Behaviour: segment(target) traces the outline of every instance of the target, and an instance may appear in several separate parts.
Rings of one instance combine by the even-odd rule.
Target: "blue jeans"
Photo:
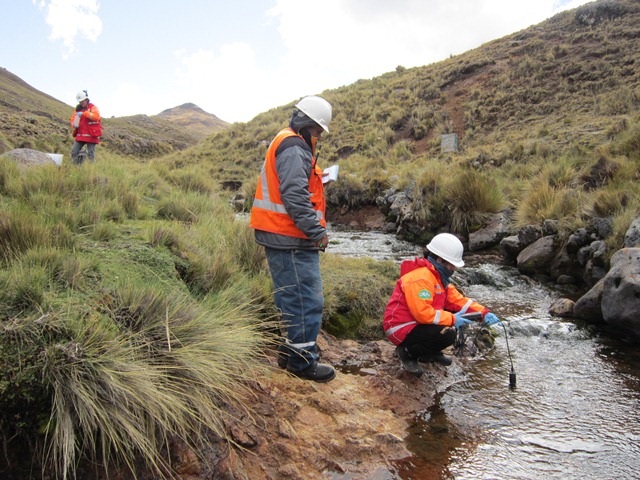
[[[289,353],[288,369],[292,371],[300,371],[313,365],[318,359],[316,340],[320,329],[324,302],[322,282],[320,274],[319,252],[315,250],[278,250],[266,248],[266,256],[275,290],[274,297],[276,306],[282,314],[287,333],[286,345]]]
[[[89,161],[93,163],[95,160],[95,152],[96,144],[94,143],[88,142],[74,141],[71,152],[72,163],[77,165],[82,164],[84,160],[81,155],[79,159],[79,154],[82,148],[86,145],[88,157]]]

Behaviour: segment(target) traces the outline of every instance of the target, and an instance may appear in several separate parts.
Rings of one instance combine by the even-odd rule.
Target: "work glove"
[[[490,312],[484,316],[484,323],[486,326],[490,326],[500,322],[500,319],[494,314]]]
[[[464,312],[460,312],[454,315],[455,319],[455,320],[454,324],[455,328],[459,328],[465,325],[467,325],[473,323],[472,321],[465,318],[463,318]]]
[[[75,117],[74,115],[73,126],[76,128],[80,127],[79,126],[81,115],[82,114],[76,113]]]

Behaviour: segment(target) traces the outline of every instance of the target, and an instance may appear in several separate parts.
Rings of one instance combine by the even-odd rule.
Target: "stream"
[[[394,464],[396,471],[375,480],[496,479],[517,480],[562,479],[640,479],[640,354],[638,348],[601,336],[594,329],[551,317],[548,313],[549,305],[559,294],[519,274],[516,269],[481,263],[463,268],[467,278],[491,279],[480,283],[470,282],[463,289],[466,294],[492,309],[504,322],[508,337],[499,325],[493,327],[498,336],[492,349],[476,357],[462,358],[450,368],[459,368],[455,376],[459,380],[442,392],[437,393],[435,405],[417,415],[408,432],[407,443],[414,456]],[[330,229],[331,252],[339,255],[364,256],[397,261],[421,255],[421,248],[396,239],[391,235],[373,232],[354,232]],[[510,352],[517,381],[516,388],[509,388]]]

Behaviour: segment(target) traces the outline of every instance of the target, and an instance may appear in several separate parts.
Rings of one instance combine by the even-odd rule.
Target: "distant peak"
[[[205,113],[209,113],[203,110],[195,104],[190,102],[178,106],[167,109],[161,112],[160,115],[174,112],[187,110],[188,111],[193,111]]]

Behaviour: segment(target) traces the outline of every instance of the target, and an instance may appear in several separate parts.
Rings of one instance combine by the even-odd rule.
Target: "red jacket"
[[[465,297],[450,282],[447,288],[443,288],[439,273],[431,263],[424,257],[402,262],[400,272],[400,278],[397,283],[385,310],[383,326],[387,338],[396,345],[400,344],[411,330],[419,323],[452,326],[455,321],[454,313],[462,311],[487,313],[488,309],[470,299]]]
[[[75,112],[71,117],[70,122],[73,128],[73,121],[76,114],[80,114],[81,116],[80,122],[78,127],[74,129],[74,136],[76,141],[99,144],[102,133],[102,129],[99,110],[96,106],[91,103],[88,103],[87,108],[79,112]]]

